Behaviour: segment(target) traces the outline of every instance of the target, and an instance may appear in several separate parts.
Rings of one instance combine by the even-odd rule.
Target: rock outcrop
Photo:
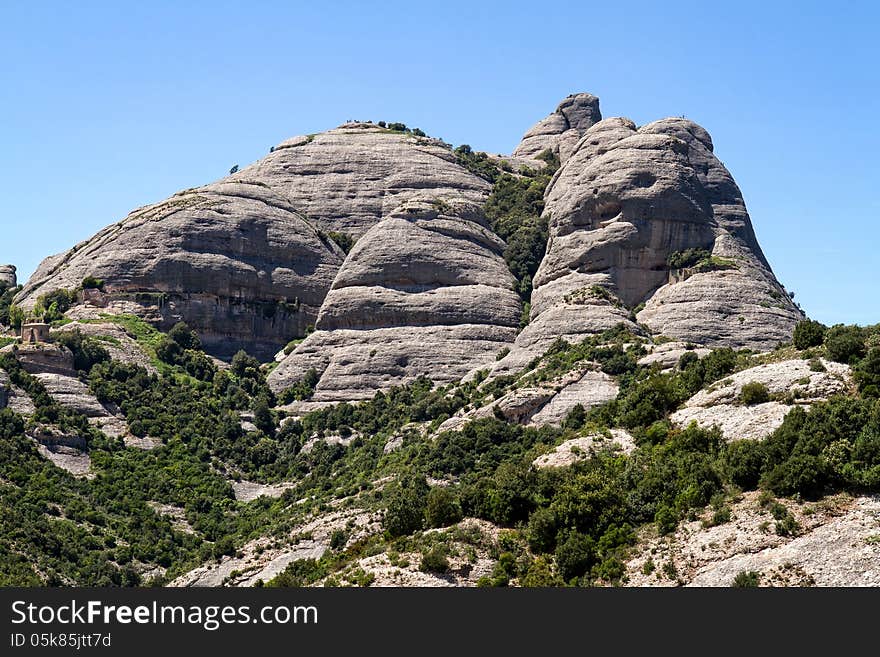
[[[262,184],[228,181],[181,193],[168,200],[138,210],[67,253],[44,261],[18,297],[24,307],[33,306],[38,296],[57,288],[76,289],[87,275],[105,281],[105,294],[93,296],[92,305],[103,305],[105,298],[126,299],[142,309],[137,314],[158,320],[165,329],[183,319],[199,332],[207,350],[227,356],[246,344],[256,355],[268,356],[312,322],[344,255],[340,249],[301,217],[288,201]]]
[[[598,98],[588,93],[573,94],[561,102],[555,111],[528,130],[513,153],[513,157],[534,159],[539,154],[548,149],[558,155],[561,162],[565,162],[575,150],[576,146],[588,128],[601,120]]]
[[[560,336],[572,341],[622,322],[636,332],[644,331],[710,347],[726,346],[768,349],[790,338],[795,323],[803,317],[772,273],[758,244],[740,193],[729,173],[713,154],[711,137],[699,126],[684,119],[666,119],[638,128],[628,119],[611,118],[590,126],[546,191],[544,216],[549,220],[549,240],[545,256],[534,279],[530,323],[518,338],[516,347],[496,370],[505,372],[522,366]]]
[[[216,183],[178,193],[166,201],[137,210],[66,253],[45,259],[16,300],[27,309],[33,306],[40,295],[59,288],[76,289],[87,275],[105,281],[104,292],[88,290],[80,299],[111,312],[134,312],[166,329],[181,319],[198,331],[208,352],[227,358],[241,347],[267,360],[292,338],[302,337],[315,318],[345,255],[327,232],[340,231],[356,238],[409,198],[427,193],[437,199],[466,199],[481,204],[491,185],[460,166],[448,145],[438,140],[391,131],[370,123],[351,123],[321,134],[293,138],[279,144],[266,158]]]
[[[449,146],[440,140],[392,131],[372,123],[350,122],[328,132],[291,138],[277,145],[267,157],[233,175],[232,179],[253,179],[261,181],[286,199],[321,230],[343,232],[357,238],[410,199],[427,195],[436,199],[482,203],[490,191],[490,184],[460,166]]]
[[[769,507],[761,506],[759,492],[748,492],[731,505],[731,521],[720,524],[711,522],[712,509],[707,510],[705,518],[683,522],[673,534],[651,538],[639,544],[636,554],[626,564],[626,585],[631,586],[732,586],[737,575],[748,572],[757,574],[760,586],[880,586],[880,497],[867,495],[853,498],[844,494],[828,497],[817,503],[798,500],[780,500],[800,526],[796,536],[784,535],[773,530],[774,518]]]
[[[268,381],[274,390],[282,390],[301,380],[311,368],[321,376],[313,400],[317,402],[371,398],[375,391],[406,382],[422,374],[441,384],[457,380],[473,368],[493,363],[498,352],[513,341],[519,320],[520,301],[513,289],[514,280],[501,255],[505,243],[489,230],[478,208],[467,203],[452,204],[433,198],[412,199],[389,214],[358,241],[335,280],[317,319],[316,332],[308,336],[271,374]]]
[[[15,266],[11,265],[0,265],[0,288],[4,287],[9,288],[15,287],[17,284],[17,271]]]
[[[697,393],[669,418],[682,427],[694,422],[704,428],[717,426],[728,440],[745,439],[760,439],[766,437],[781,425],[786,415],[797,405],[805,405],[826,400],[831,396],[848,393],[854,388],[849,366],[822,359],[820,367],[811,367],[808,361],[795,359],[761,365],[738,372]],[[749,383],[759,383],[765,386],[772,400],[753,405],[743,405],[740,400],[743,387]]]

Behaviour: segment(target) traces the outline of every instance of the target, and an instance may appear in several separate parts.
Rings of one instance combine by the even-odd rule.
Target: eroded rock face
[[[181,319],[199,332],[207,351],[226,358],[242,347],[266,361],[292,338],[304,336],[306,327],[315,323],[317,313],[345,255],[326,233],[339,230],[357,238],[405,200],[428,192],[435,199],[463,199],[482,204],[491,185],[458,165],[450,148],[441,141],[388,131],[372,124],[354,123],[321,134],[294,138],[279,144],[266,158],[218,182],[179,193],[165,201],[138,210],[68,252],[45,260],[17,299],[26,308],[32,307],[39,295],[61,288],[76,289],[87,275],[105,280],[105,294],[89,291],[88,303],[108,312],[133,312],[166,329]]]
[[[501,349],[513,341],[519,319],[520,301],[513,289],[514,280],[502,258],[504,243],[487,228],[478,208],[468,204],[451,205],[434,199],[413,200],[391,213],[358,241],[334,282],[319,315],[316,329],[268,378],[272,388],[279,391],[299,381],[309,369],[315,369],[321,376],[313,401],[338,401],[369,398],[376,392],[426,374],[438,384],[457,380],[474,367],[487,366]]]
[[[12,265],[0,265],[0,287],[4,287],[11,288],[17,286],[17,280],[16,267]]]
[[[711,137],[699,126],[685,119],[666,119],[638,128],[628,119],[612,118],[590,126],[545,193],[545,211],[550,233],[546,254],[534,279],[530,324],[517,339],[517,346],[499,367],[500,372],[516,369],[544,350],[557,335],[572,341],[622,322],[631,329],[711,347],[724,346],[768,349],[787,339],[802,315],[773,275],[757,242],[738,187],[712,151]],[[691,250],[705,253],[687,266],[670,267],[670,257]]]
[[[548,149],[560,156],[560,162],[565,162],[574,151],[577,144],[587,129],[601,120],[598,98],[588,93],[580,93],[569,96],[561,102],[555,111],[528,130],[512,155],[516,158],[533,158]]]
[[[4,370],[0,370],[0,410],[6,408],[8,404],[10,393],[10,384],[8,376]]]
[[[436,139],[391,132],[372,123],[352,122],[320,134],[295,137],[282,142],[266,157],[234,175],[233,179],[258,179],[285,198],[320,229],[345,232],[357,238],[408,200],[428,194],[433,198],[454,201],[465,200],[481,204],[490,190],[490,184],[459,166],[449,146]]]
[[[286,199],[258,183],[223,182],[181,193],[161,203],[138,210],[62,256],[45,260],[18,297],[24,307],[33,306],[38,296],[57,288],[76,288],[87,275],[105,280],[106,297],[123,298],[140,310],[139,314],[159,318],[166,328],[183,319],[199,332],[208,351],[226,355],[244,345],[257,355],[271,354],[312,322],[344,254],[300,216]]]

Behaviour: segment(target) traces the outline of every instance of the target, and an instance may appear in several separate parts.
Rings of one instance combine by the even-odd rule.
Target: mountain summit
[[[638,333],[703,345],[766,348],[788,339],[801,314],[777,280],[759,247],[738,186],[715,155],[709,133],[691,121],[671,118],[638,127],[623,117],[602,120],[597,97],[582,92],[565,98],[554,112],[530,129],[509,158],[457,149],[398,123],[350,122],[328,132],[291,138],[274,147],[265,158],[216,182],[140,209],[63,254],[46,259],[18,295],[17,303],[31,309],[49,291],[78,288],[84,279],[101,280],[102,290],[80,298],[79,319],[110,312],[136,314],[164,330],[182,320],[199,333],[206,350],[226,359],[242,347],[265,361],[293,340],[306,340],[288,352],[269,380],[278,393],[314,371],[318,378],[314,401],[325,402],[361,399],[424,374],[437,382],[453,381],[482,367],[501,373],[517,370],[558,338],[583,338],[622,323]],[[527,277],[507,266],[524,248],[533,263]],[[528,212],[533,230],[526,247],[518,241]],[[516,206],[531,195],[529,211]]]

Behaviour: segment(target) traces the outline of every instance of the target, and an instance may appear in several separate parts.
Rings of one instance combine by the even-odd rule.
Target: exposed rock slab
[[[723,404],[716,406],[703,407],[699,406],[682,408],[671,415],[670,420],[674,423],[683,427],[695,422],[702,428],[708,429],[717,426],[727,440],[747,439],[751,440],[762,439],[768,436],[781,426],[785,417],[794,407],[774,401],[750,406]]]
[[[856,585],[860,575],[852,571],[863,568],[864,572],[876,572],[877,546],[870,541],[870,537],[877,535],[880,524],[877,496],[852,498],[844,494],[828,497],[816,503],[785,499],[781,501],[800,526],[797,537],[779,535],[775,530],[775,521],[769,510],[759,504],[759,492],[744,493],[741,500],[731,505],[731,521],[712,526],[712,510],[708,508],[701,519],[684,523],[670,536],[651,536],[640,542],[637,552],[627,564],[627,584],[631,586],[657,586],[698,585],[731,586],[736,575],[743,571],[761,571],[762,585],[836,585]],[[671,561],[676,574],[670,577],[666,567]],[[644,568],[647,561],[653,562],[655,568]]]
[[[71,474],[78,477],[88,477],[91,473],[91,461],[88,454],[77,449],[63,446],[47,446],[42,444],[38,444],[38,450],[41,455],[58,467],[65,470]]]
[[[175,579],[170,585],[176,587],[201,586],[252,586],[259,580],[267,582],[282,572],[292,562],[302,559],[319,559],[329,547],[330,538],[334,530],[347,527],[351,522],[351,527],[348,531],[350,542],[364,538],[381,530],[378,516],[359,509],[341,510],[310,519],[296,527],[282,544],[264,537],[251,541],[240,550],[242,556],[225,557],[218,563],[212,562],[199,567]]]
[[[619,448],[625,453],[630,454],[636,447],[634,439],[628,432],[618,429],[611,429],[608,435],[598,433],[565,441],[549,452],[534,460],[533,465],[537,468],[556,468],[569,466],[579,461],[588,459],[601,449],[615,446]]]
[[[236,500],[246,502],[250,502],[260,497],[279,498],[285,491],[294,486],[294,484],[290,483],[272,485],[242,480],[230,482],[232,486]]]
[[[707,407],[736,401],[741,394],[743,386],[751,382],[760,383],[767,387],[770,394],[792,394],[794,398],[803,403],[824,400],[836,394],[844,394],[852,389],[851,371],[847,365],[821,359],[825,371],[816,372],[811,370],[809,362],[801,359],[793,359],[780,362],[756,366],[733,374],[694,395],[685,405],[689,407]]]
[[[638,360],[638,365],[643,366],[649,366],[657,364],[664,370],[674,368],[685,353],[691,352],[696,354],[699,358],[703,358],[711,352],[709,348],[700,347],[687,343],[674,341],[650,347],[650,353]]]
[[[31,374],[51,373],[66,376],[75,375],[72,352],[64,346],[47,343],[38,343],[36,344],[18,344],[5,348],[12,350],[24,370]]]
[[[844,514],[783,545],[770,547],[753,554],[739,554],[701,569],[689,583],[693,586],[730,586],[737,574],[744,571],[760,572],[766,584],[774,585],[774,575],[778,578],[792,571],[799,571],[800,577],[817,586],[849,587],[880,586],[880,496],[857,498],[851,508]],[[795,580],[794,585],[803,583]]]
[[[619,389],[617,384],[612,377],[600,371],[588,371],[578,380],[564,387],[545,405],[530,418],[530,425],[554,425],[559,426],[575,406],[580,405],[586,410],[599,406],[616,398]]]
[[[769,435],[779,427],[795,404],[808,404],[825,400],[831,396],[849,392],[852,388],[851,372],[848,366],[821,359],[825,371],[817,372],[812,371],[808,361],[794,359],[757,366],[738,372],[697,393],[669,418],[682,427],[694,422],[705,429],[716,425],[728,440],[745,439],[761,439]],[[742,405],[739,401],[743,386],[752,382],[764,384],[772,396],[786,395],[783,401],[771,401],[749,406]]]

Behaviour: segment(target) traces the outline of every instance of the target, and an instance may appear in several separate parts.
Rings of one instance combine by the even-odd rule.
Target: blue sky
[[[880,94],[880,9],[872,2],[602,3],[576,2],[314,3],[276,2],[4,2],[0,34],[0,263],[12,262],[26,278],[45,255],[63,251],[137,207],[224,175],[233,164],[250,164],[286,137],[331,128],[350,118],[401,121],[453,143],[495,152],[511,152],[524,131],[569,93],[586,90],[601,97],[603,116],[626,115],[641,124],[666,116],[687,116],[711,131],[718,155],[741,186],[760,242],[777,275],[811,316],[825,322],[880,323],[880,293],[876,273],[880,241],[878,181]]]

